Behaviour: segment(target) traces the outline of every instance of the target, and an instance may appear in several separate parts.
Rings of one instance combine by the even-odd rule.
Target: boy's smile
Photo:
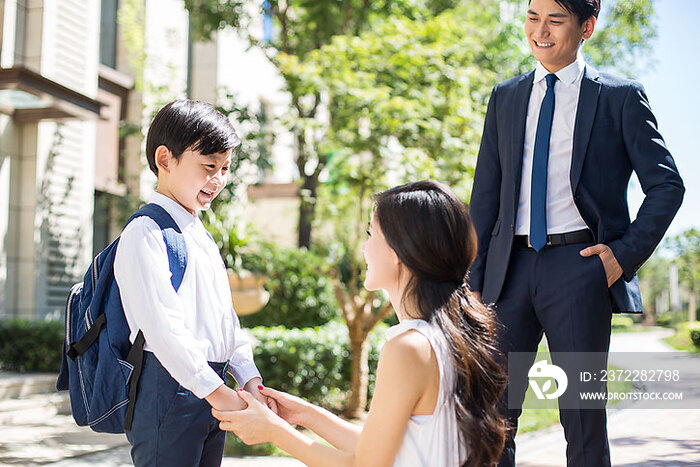
[[[159,168],[159,178],[157,191],[175,200],[193,215],[198,211],[209,209],[212,202],[226,185],[231,161],[231,151],[204,155],[199,152],[189,149],[185,150],[179,158],[175,159],[170,151],[164,146],[160,146],[156,151],[156,158]]]

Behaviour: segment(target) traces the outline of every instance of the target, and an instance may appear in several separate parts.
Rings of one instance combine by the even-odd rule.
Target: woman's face
[[[395,290],[399,283],[399,278],[400,262],[397,255],[387,242],[382,232],[375,215],[373,215],[368,230],[368,237],[362,249],[367,266],[366,275],[364,283],[365,288],[369,290]]]

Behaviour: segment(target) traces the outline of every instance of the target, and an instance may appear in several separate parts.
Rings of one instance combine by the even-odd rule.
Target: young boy
[[[149,201],[165,208],[183,233],[187,250],[187,264],[181,285],[177,292],[173,288],[166,249],[161,230],[152,219],[145,217],[136,218],[123,230],[115,257],[114,270],[133,343],[139,329],[145,337],[144,363],[137,394],[132,429],[125,433],[132,446],[131,455],[135,466],[219,466],[222,460],[225,435],[211,414],[211,408],[236,410],[245,406],[236,393],[224,384],[227,368],[244,389],[264,401],[258,390],[261,379],[253,360],[252,349],[241,329],[233,308],[226,270],[216,245],[198,218],[198,211],[207,209],[226,184],[232,150],[241,143],[228,119],[207,103],[178,99],[167,105],[156,115],[148,132],[146,153],[149,166],[158,178],[157,190]]]

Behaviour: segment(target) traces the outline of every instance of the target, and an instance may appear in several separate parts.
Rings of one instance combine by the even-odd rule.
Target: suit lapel
[[[571,166],[570,177],[572,192],[575,193],[579,182],[586,153],[597,108],[598,98],[600,93],[601,83],[598,81],[599,73],[593,68],[587,65],[582,79],[577,112],[575,122],[573,138],[572,161]]]
[[[524,146],[524,140],[527,114],[530,96],[534,79],[534,70],[524,76],[517,84],[515,95],[513,113],[513,119],[511,123],[512,135],[511,139],[512,143],[511,154],[514,156],[511,158],[513,182],[515,186],[515,205],[517,211],[518,198],[521,183]]]

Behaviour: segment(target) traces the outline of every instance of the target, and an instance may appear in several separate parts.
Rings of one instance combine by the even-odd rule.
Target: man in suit
[[[580,51],[581,44],[592,36],[600,6],[600,0],[530,0],[524,29],[533,54],[538,63],[535,70],[496,85],[490,97],[469,208],[477,231],[480,251],[469,273],[470,288],[486,303],[493,303],[502,327],[499,338],[502,352],[535,352],[544,331],[551,352],[580,352],[601,353],[607,359],[610,337],[611,312],[641,312],[641,299],[636,272],[658,245],[680,205],[684,191],[682,180],[660,133],[641,84],[600,73],[585,63]],[[559,411],[567,442],[568,466],[610,466],[604,403],[596,410],[567,409]],[[500,465],[515,465],[514,433],[527,385],[527,369],[509,374],[510,405],[503,410],[513,426]],[[630,222],[626,193],[632,170],[636,173],[646,197],[634,221]]]

